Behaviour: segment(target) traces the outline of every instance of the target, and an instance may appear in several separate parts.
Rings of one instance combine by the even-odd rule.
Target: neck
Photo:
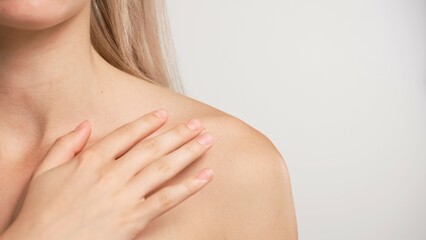
[[[35,135],[39,138],[45,133],[46,129],[59,125],[65,121],[71,121],[75,124],[85,119],[76,119],[76,116],[87,118],[91,108],[95,104],[95,100],[102,92],[104,78],[108,70],[112,71],[112,67],[108,64],[96,53],[91,45],[90,39],[89,12],[85,11],[60,24],[47,29],[32,31],[0,27],[0,131],[13,129],[14,133],[18,134]]]

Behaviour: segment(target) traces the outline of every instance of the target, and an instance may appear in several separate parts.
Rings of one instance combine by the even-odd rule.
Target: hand
[[[145,229],[151,221],[185,200],[203,188],[212,178],[212,171],[208,169],[201,170],[196,176],[190,177],[175,185],[160,189],[156,189],[184,169],[212,146],[211,137],[207,134],[201,134],[201,123],[197,119],[188,123],[194,127],[199,126],[193,130],[183,123],[155,137],[147,138],[167,121],[167,113],[164,109],[144,115],[138,119],[120,127],[83,151],[90,134],[90,125],[88,121],[84,121],[73,131],[57,139],[34,174],[21,209],[16,219],[2,236],[6,240],[36,239],[55,240],[92,240],[96,239],[127,240],[132,239]]]

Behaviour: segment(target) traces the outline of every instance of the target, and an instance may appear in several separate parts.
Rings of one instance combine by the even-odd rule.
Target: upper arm
[[[218,159],[221,165],[220,172],[216,178],[217,191],[220,191],[221,196],[218,203],[221,209],[221,219],[226,239],[263,239],[267,240],[282,239],[297,239],[297,227],[289,177],[284,160],[277,149],[267,137],[238,119],[226,117],[219,121],[222,134],[215,135],[215,148],[209,157]]]

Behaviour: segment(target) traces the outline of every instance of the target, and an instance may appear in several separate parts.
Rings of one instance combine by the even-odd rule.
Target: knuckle
[[[55,146],[62,147],[67,147],[71,144],[69,144],[67,136],[62,136],[58,138],[57,138],[54,143]]]
[[[91,161],[95,160],[104,159],[105,157],[101,150],[93,147],[94,148],[90,148],[82,152],[80,156],[80,160],[85,162],[87,161]]]
[[[139,131],[135,131],[134,126],[131,124],[127,125],[125,125],[120,127],[115,130],[115,135],[120,136],[126,136],[130,138],[128,139],[133,139],[137,137],[139,135]]]
[[[143,149],[146,151],[150,152],[151,153],[157,153],[159,150],[159,145],[160,145],[158,141],[158,140],[153,139],[149,139],[149,140],[144,141],[143,145]]]
[[[124,125],[120,127],[115,130],[115,133],[119,135],[125,135],[130,134],[133,132],[130,130],[131,126],[132,125]]]
[[[160,207],[165,208],[167,208],[171,206],[172,204],[172,198],[169,192],[165,190],[158,192],[158,194],[157,199],[160,206]]]
[[[197,156],[199,154],[200,150],[199,146],[195,144],[188,144],[184,147],[183,148],[184,154],[185,156],[190,157]]]
[[[187,181],[184,183],[183,184],[184,191],[186,196],[187,194],[187,196],[192,194],[197,189],[193,186],[195,185],[191,183],[193,182]]]
[[[182,125],[177,126],[174,130],[175,133],[178,137],[182,137],[187,136],[190,131],[189,130],[186,126],[181,124]]]
[[[158,159],[158,160],[153,162],[154,167],[156,171],[158,171],[162,173],[166,173],[170,171],[171,167],[169,162],[165,159]]]
[[[146,218],[147,217],[141,218],[140,216],[136,216],[126,220],[121,224],[119,229],[128,229],[128,230],[131,234],[133,237],[137,235],[141,232],[148,227],[148,223],[149,223]]]
[[[107,170],[103,169],[104,170],[99,173],[98,183],[104,188],[109,189],[117,188],[115,187],[118,185],[119,181],[117,181],[117,179],[115,175]],[[110,199],[115,199],[113,198],[112,198]]]
[[[156,116],[154,115],[156,114],[149,114],[142,118],[142,120],[143,122],[148,124],[149,126],[156,125],[160,122],[160,119]]]

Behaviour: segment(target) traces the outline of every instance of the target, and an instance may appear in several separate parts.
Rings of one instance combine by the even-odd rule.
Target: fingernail
[[[203,145],[207,145],[212,143],[212,138],[209,134],[206,133],[202,134],[202,135],[198,137],[197,141],[201,144]]]
[[[157,110],[154,114],[159,118],[163,120],[166,119],[167,115],[167,111],[163,109],[159,109],[161,110]]]
[[[186,124],[188,128],[190,128],[192,130],[197,130],[201,128],[201,123],[200,121],[196,119],[193,119],[191,120]]]
[[[87,122],[87,120],[86,120],[82,122],[73,130],[77,132],[83,129],[84,129],[85,126]]]
[[[200,180],[206,181],[211,179],[213,175],[213,171],[210,169],[205,169],[203,170],[199,173],[198,174],[196,177],[199,181]]]

